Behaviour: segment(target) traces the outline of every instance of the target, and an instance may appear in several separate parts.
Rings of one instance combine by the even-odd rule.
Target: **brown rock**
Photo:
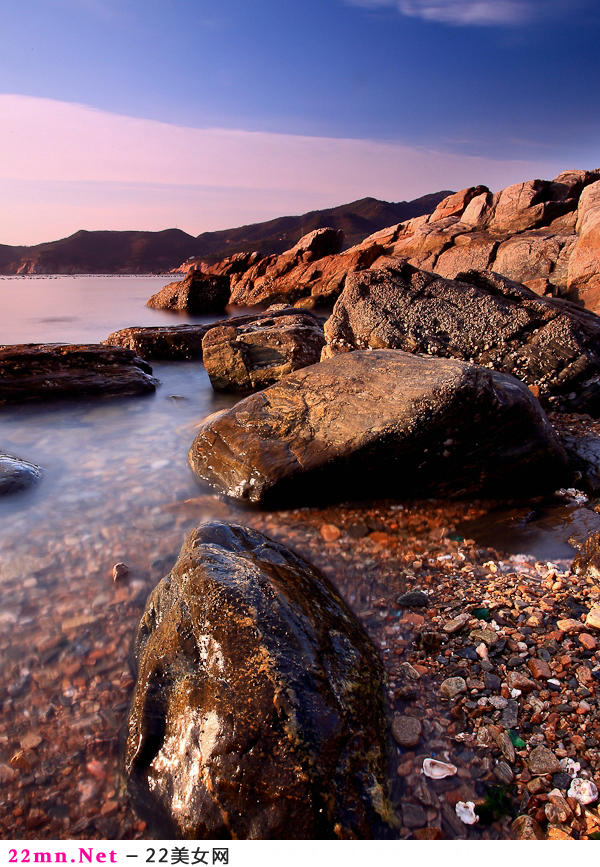
[[[421,738],[422,728],[421,722],[416,718],[399,714],[395,714],[392,721],[392,733],[397,743],[404,748],[411,748],[417,746]]]
[[[528,662],[528,667],[532,675],[536,680],[552,678],[552,673],[548,664],[545,660],[537,658],[531,658]]]
[[[537,688],[536,683],[524,675],[516,671],[509,671],[506,677],[506,681],[510,689],[517,689],[523,692],[528,692]]]
[[[150,297],[146,306],[153,308],[183,311],[196,315],[208,313],[219,313],[224,311],[229,301],[230,291],[230,282],[228,276],[208,274],[194,270],[189,273],[183,280],[174,282],[167,285],[161,290]]]
[[[597,640],[593,636],[588,633],[583,633],[578,636],[580,642],[586,650],[594,651],[597,647]]]
[[[320,529],[321,537],[327,542],[331,542],[336,541],[342,536],[340,529],[336,525],[330,524],[323,524]]]
[[[462,273],[454,280],[448,280],[396,260],[384,266],[347,276],[345,287],[325,325],[326,355],[368,348],[387,348],[472,361],[514,375],[529,385],[537,386],[542,400],[557,408],[576,410],[580,406],[592,414],[600,412],[600,386],[596,381],[600,368],[600,318],[562,299],[540,298],[532,291],[496,274],[475,272]]]
[[[544,746],[540,745],[535,748],[528,757],[528,766],[531,773],[537,776],[549,774],[560,773],[561,769],[560,763],[553,752]]]
[[[265,317],[252,323],[236,326],[233,320],[209,330],[202,341],[203,361],[214,389],[220,391],[250,392],[274,383],[290,372],[318,362],[324,342],[323,329],[318,319],[310,313],[295,313],[290,315],[271,318]]]
[[[441,685],[440,688],[441,693],[447,698],[451,700],[463,693],[467,692],[467,685],[465,681],[462,677],[451,677],[444,680]]]
[[[394,496],[411,491],[463,494],[484,489],[499,491],[507,485],[538,490],[556,486],[565,460],[553,431],[527,388],[511,378],[453,360],[428,358],[386,350],[340,356],[296,372],[262,392],[247,398],[202,425],[189,453],[190,464],[198,476],[229,496],[258,503],[270,499],[306,501],[325,490],[336,498],[394,491]],[[477,425],[473,425],[472,407],[477,406]]]
[[[220,522],[201,526],[187,538],[175,567],[150,595],[135,639],[138,674],[128,726],[124,765],[129,789],[139,810],[153,819],[152,827],[164,833],[195,839],[234,837],[243,839],[351,837],[368,838],[385,830],[390,811],[385,792],[385,733],[381,663],[366,633],[326,579],[303,559],[256,531]]]
[[[151,367],[129,350],[112,346],[88,345],[27,344],[23,345],[0,346],[0,404],[79,398],[95,395],[106,396],[117,396],[147,393],[155,390],[156,381],[151,375]]]

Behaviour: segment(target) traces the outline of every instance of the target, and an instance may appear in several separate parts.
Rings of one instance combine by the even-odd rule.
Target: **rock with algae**
[[[258,532],[235,525],[217,522],[199,526],[188,538],[172,571],[151,593],[137,633],[135,647],[138,675],[128,723],[125,768],[129,789],[139,810],[162,835],[190,838],[365,838],[388,835],[390,811],[385,791],[385,719],[383,711],[382,668],[374,648],[364,630],[326,579],[306,561]]]

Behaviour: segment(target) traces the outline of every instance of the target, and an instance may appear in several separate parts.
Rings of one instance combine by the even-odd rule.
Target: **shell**
[[[426,758],[423,762],[423,772],[428,778],[435,779],[442,779],[446,777],[455,775],[458,769],[454,764],[442,762],[431,758]]]
[[[474,803],[470,801],[468,802],[458,801],[455,806],[455,812],[459,819],[466,825],[473,825],[479,822],[479,817],[475,812],[475,807]]]

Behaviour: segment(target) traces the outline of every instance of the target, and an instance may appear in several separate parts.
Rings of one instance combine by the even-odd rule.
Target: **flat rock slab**
[[[192,271],[183,280],[172,282],[150,297],[146,306],[153,308],[183,311],[197,315],[223,312],[229,301],[230,291],[230,281],[228,276],[222,275],[210,275],[197,271]]]
[[[99,345],[25,344],[19,345],[0,346],[0,404],[79,398],[92,395],[111,396],[123,396],[147,393],[155,390],[158,381],[151,376],[152,368],[131,350]]]
[[[325,342],[323,327],[313,315],[296,312],[285,316],[271,317],[266,316],[247,324],[239,324],[232,320],[209,330],[203,340],[203,360],[214,390],[246,393],[268,386],[295,370],[300,369],[318,362]]]
[[[542,401],[557,409],[600,414],[600,317],[568,301],[539,297],[528,288],[491,272],[466,272],[451,280],[416,268],[401,260],[390,259],[387,266],[350,275],[325,327],[327,346],[324,356],[355,349],[392,348],[474,362],[517,377],[533,388]]]
[[[42,472],[40,467],[23,460],[4,454],[0,454],[0,496],[19,492],[28,488],[37,482],[41,478]]]
[[[499,495],[556,488],[564,473],[566,457],[540,405],[527,388],[516,379],[455,360],[429,358],[392,350],[348,353],[294,373],[259,394],[249,396],[230,409],[210,417],[200,429],[188,456],[195,474],[229,497],[258,503],[267,501],[308,502],[325,498],[335,499],[409,495],[464,496],[482,492]]]
[[[122,329],[109,335],[102,345],[121,346],[132,350],[138,355],[147,360],[176,360],[203,359],[202,341],[208,331],[225,324],[237,327],[259,322],[264,319],[272,319],[282,316],[294,315],[299,312],[293,308],[283,305],[280,309],[230,318],[206,324],[147,327],[138,326]],[[314,322],[320,322],[315,315]]]
[[[202,525],[190,534],[172,571],[149,596],[135,643],[138,674],[128,725],[125,766],[129,790],[139,811],[165,836],[197,839],[362,838],[376,836],[386,827],[385,762],[386,739],[381,664],[369,637],[334,589],[314,567],[284,547],[253,530],[221,522]]]

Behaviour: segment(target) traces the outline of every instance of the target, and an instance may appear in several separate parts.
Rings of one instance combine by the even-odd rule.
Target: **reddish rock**
[[[536,680],[552,678],[552,673],[549,665],[545,660],[538,658],[531,658],[528,662],[528,667],[532,675]]]
[[[188,276],[180,281],[176,281],[167,285],[157,293],[151,296],[147,303],[147,307],[179,311],[184,311],[194,315],[224,312],[229,301],[230,289],[229,276],[208,274],[195,270],[189,272]]]
[[[476,197],[489,193],[489,189],[484,186],[476,186],[467,188],[452,194],[440,202],[431,216],[429,222],[434,223],[447,217],[461,216],[468,204]]]

